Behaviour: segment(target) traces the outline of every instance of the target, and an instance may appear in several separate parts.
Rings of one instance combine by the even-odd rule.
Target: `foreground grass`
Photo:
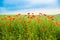
[[[37,16],[33,14],[31,16],[30,14],[26,15],[21,15],[20,14],[12,16],[8,15],[1,15],[0,18],[0,40],[60,40],[60,20],[59,22],[60,19],[56,19],[59,17],[55,16],[49,16],[45,14],[40,14]]]

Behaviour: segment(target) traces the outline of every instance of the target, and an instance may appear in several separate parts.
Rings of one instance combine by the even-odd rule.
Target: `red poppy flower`
[[[1,20],[6,20],[6,18],[2,18]]]
[[[24,23],[26,23],[26,20],[24,20]]]
[[[20,13],[17,15],[20,16]]]
[[[45,16],[46,16],[46,14],[42,14]]]
[[[30,15],[30,13],[26,13],[29,15]]]
[[[59,25],[59,22],[55,22],[56,25]]]
[[[11,16],[6,16],[9,18],[11,18]]]
[[[10,18],[10,21],[14,21],[16,19],[14,18]]]

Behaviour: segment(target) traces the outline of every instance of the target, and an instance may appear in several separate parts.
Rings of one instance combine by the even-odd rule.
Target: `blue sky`
[[[0,13],[4,13],[13,12],[19,11],[18,10],[23,12],[24,10],[28,10],[29,8],[30,12],[32,9],[32,12],[35,8],[35,10],[40,9],[57,9],[59,12],[60,6],[60,0],[0,0]]]

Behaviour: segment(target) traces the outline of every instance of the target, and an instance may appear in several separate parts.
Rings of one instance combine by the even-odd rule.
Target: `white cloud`
[[[25,8],[34,7],[32,6],[36,5],[40,4],[38,5],[42,4],[40,5],[46,4],[52,6],[57,6],[57,2],[56,4],[57,0],[4,0],[5,5],[6,4],[10,4],[14,5],[15,4],[17,9],[17,6],[18,8],[22,7],[19,3],[22,2],[24,3],[25,1],[26,5],[24,6],[23,7]],[[59,14],[60,13],[60,9],[56,8],[57,9],[45,9],[47,8],[41,9],[43,8],[39,9],[40,8],[32,9],[33,8],[21,10],[13,11],[8,11],[8,9],[6,8],[0,8],[0,11],[4,14],[19,14],[17,13],[21,12],[21,14],[26,14],[28,12],[32,12],[30,13],[35,12],[33,13],[38,14],[40,12],[48,14]],[[18,4],[19,4],[20,5],[18,5]]]
[[[2,14],[8,14],[8,15],[12,14],[16,14],[20,13],[23,14],[27,14],[27,12],[38,14],[39,13],[51,15],[60,14],[60,9],[56,8],[57,9],[45,9],[47,8],[41,9],[26,9],[14,11],[8,11],[7,9],[4,8],[0,9],[1,11],[2,9]]]
[[[57,5],[57,0],[4,0],[4,4],[10,4],[14,5],[14,3],[17,7],[19,5],[20,8],[21,4],[21,2],[24,2],[22,4],[25,3],[26,3],[25,7],[31,7],[35,5],[39,5],[37,4],[41,5],[40,4],[44,5],[42,4],[53,5]]]
[[[25,0],[31,3],[32,4],[47,4],[56,3],[57,0]]]
[[[4,0],[4,3],[14,3],[12,4],[16,3],[25,2],[32,3],[36,3],[34,4],[39,3],[44,3],[42,4],[47,3],[52,3],[58,1],[56,0]]]
[[[40,13],[45,14],[51,15],[60,14],[60,9],[56,8],[57,9],[48,9],[44,8],[46,9],[28,9],[23,11],[22,9],[21,12],[21,13],[26,14],[28,12],[32,13],[32,12],[36,14]]]

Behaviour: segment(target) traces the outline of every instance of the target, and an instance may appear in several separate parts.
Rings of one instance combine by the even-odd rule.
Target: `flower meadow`
[[[59,20],[54,17],[55,16],[43,14],[39,13],[38,15],[34,15],[34,14],[33,12],[30,16],[30,13],[27,13],[27,15],[23,15],[19,14],[15,15],[0,15],[0,40],[60,40],[60,21],[56,21]]]

